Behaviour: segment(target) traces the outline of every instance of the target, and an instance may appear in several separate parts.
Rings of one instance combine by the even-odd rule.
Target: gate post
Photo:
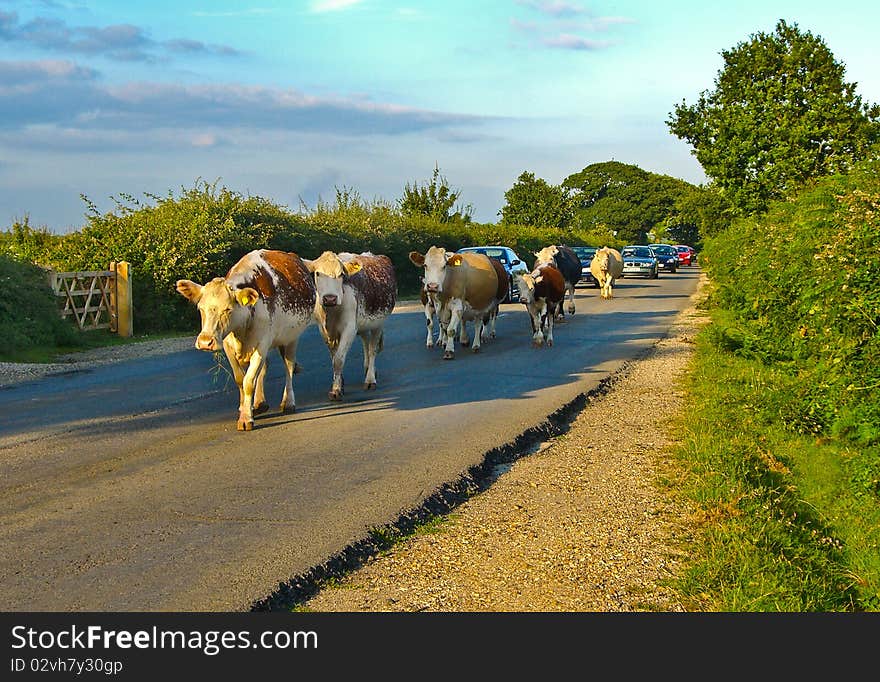
[[[111,262],[110,269],[115,272],[114,283],[111,292],[115,317],[115,330],[120,337],[131,337],[133,333],[133,322],[132,293],[130,264],[125,261],[120,262]]]

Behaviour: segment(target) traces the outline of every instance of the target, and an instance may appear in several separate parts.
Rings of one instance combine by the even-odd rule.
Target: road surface
[[[364,392],[360,343],[353,345],[345,370],[347,395],[341,404],[326,400],[331,381],[329,355],[314,326],[303,335],[297,357],[305,370],[294,378],[297,413],[281,415],[277,410],[282,388],[280,363],[274,356],[265,388],[273,409],[258,418],[253,433],[236,432],[237,389],[211,354],[193,350],[104,366],[0,389],[0,609],[7,611],[246,611],[286,582],[422,503],[433,492],[482,461],[488,451],[543,423],[552,412],[589,390],[662,337],[697,286],[698,268],[684,268],[655,280],[625,279],[617,282],[613,301],[603,301],[592,287],[577,289],[577,313],[556,326],[554,348],[533,349],[528,319],[522,304],[504,304],[497,323],[498,338],[485,343],[479,355],[460,348],[454,361],[443,361],[439,350],[426,350],[424,317],[419,305],[401,303],[387,322],[384,352],[377,359],[378,390]]]

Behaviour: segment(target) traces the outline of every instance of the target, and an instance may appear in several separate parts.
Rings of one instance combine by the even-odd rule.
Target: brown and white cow
[[[576,312],[574,298],[576,285],[580,281],[582,274],[582,268],[580,260],[576,253],[569,247],[565,245],[551,245],[534,254],[536,258],[534,266],[536,268],[544,264],[552,264],[562,275],[564,279],[566,292],[569,298],[568,312],[572,315]],[[557,319],[564,321],[563,303],[560,301],[556,306],[554,314]]]
[[[285,365],[286,379],[280,408],[282,413],[296,410],[292,379],[296,367],[296,350],[300,336],[314,319],[315,290],[311,275],[297,254],[271,250],[254,250],[242,257],[228,272],[225,277],[217,277],[203,286],[186,279],[177,280],[176,291],[197,305],[201,318],[201,329],[194,346],[201,351],[216,352],[222,345],[240,392],[238,431],[253,430],[255,415],[268,409],[263,390],[267,356],[272,348],[278,348]]]
[[[467,321],[473,320],[475,328],[472,351],[480,352],[485,321],[497,306],[498,276],[490,258],[481,253],[448,253],[444,247],[431,246],[424,255],[414,250],[408,256],[416,267],[424,268],[423,287],[427,294],[435,294],[440,306],[439,313],[441,329],[441,340],[444,345],[444,359],[454,359],[455,337]]]
[[[525,304],[529,314],[533,333],[532,342],[533,346],[540,347],[545,343],[550,348],[553,344],[553,330],[555,311],[564,299],[566,288],[566,282],[561,272],[552,264],[547,263],[537,266],[530,274],[516,274],[521,303]]]
[[[360,337],[363,345],[365,377],[363,386],[367,391],[376,387],[376,357],[383,347],[384,323],[393,310],[397,300],[397,284],[396,275],[390,257],[365,252],[358,255],[326,251],[316,260],[304,260],[305,267],[314,275],[316,291],[315,318],[330,353],[333,373],[329,399],[341,400],[344,393],[343,370],[347,355],[356,335]]]
[[[596,252],[590,264],[590,271],[598,283],[600,288],[600,294],[602,298],[607,300],[613,298],[613,284],[615,280],[621,277],[623,266],[623,260],[619,251],[610,247],[604,246]]]

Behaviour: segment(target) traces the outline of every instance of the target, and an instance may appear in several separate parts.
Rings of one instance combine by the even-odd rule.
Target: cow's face
[[[534,254],[536,257],[535,264],[548,263],[553,262],[558,252],[558,249],[556,245],[552,245],[544,248],[540,251]]]
[[[520,303],[527,304],[534,302],[534,292],[536,280],[535,276],[532,274],[523,274],[519,273],[515,275],[519,294]]]
[[[424,267],[423,284],[424,290],[429,293],[442,293],[447,267],[460,265],[462,259],[460,254],[451,254],[446,252],[445,248],[433,246],[423,255],[413,251],[410,255],[410,260],[418,266]]]
[[[200,314],[202,326],[195,343],[197,349],[214,352],[221,348],[223,339],[231,332],[243,326],[250,315],[250,309],[259,299],[259,295],[255,289],[249,287],[237,290],[230,288],[225,279],[218,277],[203,286],[188,280],[178,280],[176,287],[178,292],[197,305]]]
[[[326,250],[319,258],[311,261],[304,260],[307,269],[314,274],[317,297],[316,301],[326,308],[330,308],[343,304],[344,286],[348,276],[358,271],[361,267],[358,263],[347,262],[343,263],[335,253]]]
[[[603,249],[596,252],[594,256],[593,261],[598,265],[599,271],[604,272],[608,272],[609,253]]]

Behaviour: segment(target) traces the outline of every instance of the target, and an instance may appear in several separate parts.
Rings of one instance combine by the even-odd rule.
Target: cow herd
[[[177,280],[176,290],[199,308],[201,327],[194,346],[199,350],[225,353],[239,390],[238,431],[252,431],[255,416],[268,410],[264,389],[267,357],[276,348],[285,365],[285,386],[280,407],[282,413],[296,410],[292,378],[297,371],[296,350],[301,335],[314,322],[329,351],[332,367],[331,400],[341,400],[344,393],[343,371],[346,357],[356,336],[362,340],[364,360],[364,389],[376,388],[376,357],[383,347],[384,324],[397,303],[397,280],[391,259],[384,255],[325,252],[312,261],[293,253],[263,249],[248,252],[226,274],[203,285],[185,279]],[[454,359],[456,341],[478,353],[485,338],[493,338],[500,303],[508,297],[509,278],[500,262],[481,253],[454,253],[433,245],[424,254],[412,250],[408,259],[422,271],[421,299],[426,317],[428,347],[434,347],[434,320],[436,316],[444,359]],[[568,314],[575,314],[574,289],[581,276],[581,262],[569,247],[554,244],[539,251],[531,273],[515,275],[519,297],[530,315],[533,346],[553,346],[553,320],[564,319],[564,300],[568,293]],[[603,256],[594,275],[602,285],[602,298],[610,298],[612,281],[620,276],[613,249],[602,249]],[[467,322],[474,324],[473,340],[469,337]]]

